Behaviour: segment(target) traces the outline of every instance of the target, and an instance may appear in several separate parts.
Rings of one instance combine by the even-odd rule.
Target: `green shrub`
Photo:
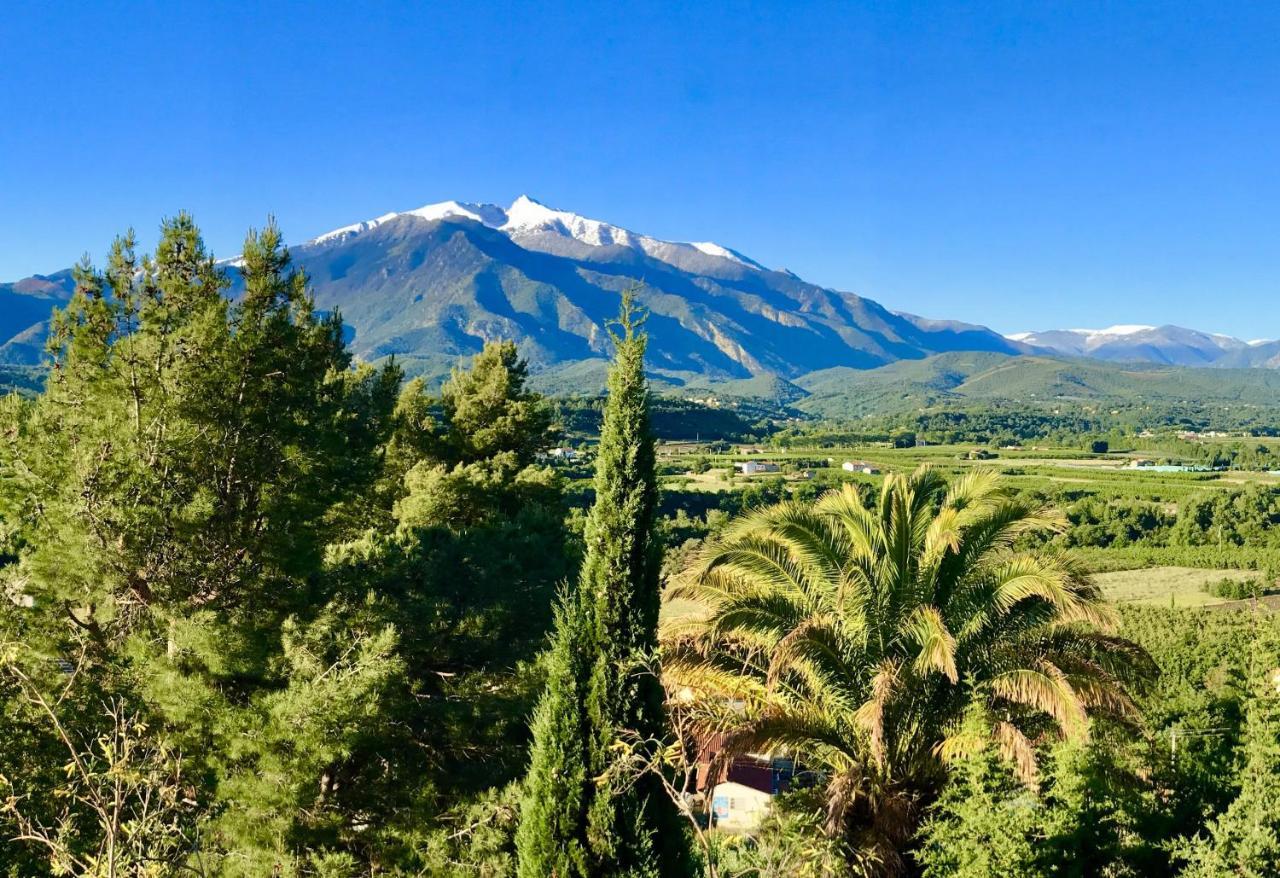
[[[1204,591],[1212,596],[1228,600],[1243,600],[1264,593],[1261,582],[1251,579],[1235,579],[1228,577],[1224,577],[1218,581],[1206,583],[1203,587]]]

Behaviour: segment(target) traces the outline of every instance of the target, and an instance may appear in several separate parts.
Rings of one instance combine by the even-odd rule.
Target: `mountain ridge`
[[[593,386],[611,350],[609,326],[622,290],[634,287],[649,313],[650,361],[654,374],[674,386],[775,377],[784,381],[832,368],[873,369],[904,360],[917,361],[945,353],[1048,354],[1108,361],[1243,368],[1280,366],[1280,341],[1249,342],[1174,326],[1124,325],[1101,330],[1052,330],[1003,336],[983,326],[898,312],[862,295],[813,284],[784,269],[773,270],[740,252],[711,241],[668,241],[545,205],[523,194],[508,206],[448,200],[339,227],[291,247],[295,262],[307,275],[318,307],[343,313],[353,352],[363,360],[398,357],[410,373],[438,377],[491,339],[515,339],[535,373],[547,372],[546,386],[562,386],[574,376]],[[49,310],[67,301],[74,286],[69,270],[0,285],[0,364],[31,365],[41,360]],[[235,296],[241,285],[238,258],[223,260]]]
[[[901,361],[871,370],[827,369],[801,376],[793,382],[807,394],[795,403],[795,408],[811,416],[840,419],[870,415],[992,404],[1052,410],[1060,406],[1091,406],[1100,408],[1115,404],[1154,406],[1181,411],[1191,404],[1232,409],[1275,409],[1280,398],[1280,371],[1269,369],[1212,369],[1154,364],[1120,364],[1097,360],[1036,355],[1013,356],[980,352],[943,354],[917,361]]]
[[[1082,356],[1116,363],[1145,362],[1169,365],[1244,368],[1257,367],[1280,368],[1280,341],[1261,339],[1247,341],[1220,333],[1211,333],[1170,324],[1160,325],[1129,324],[1099,329],[1046,330],[1014,333],[1005,337],[1053,353],[1066,356]]]
[[[678,377],[743,378],[766,373],[786,377],[837,364],[867,368],[906,357],[918,358],[945,350],[979,348],[1019,353],[1028,349],[983,327],[893,312],[868,298],[807,283],[790,272],[770,270],[744,255],[715,243],[666,241],[544,206],[523,195],[508,208],[464,202],[443,202],[337,229],[292,248],[297,263],[308,272],[319,308],[339,308],[355,328],[353,349],[370,361],[394,354],[415,368],[439,369],[441,359],[474,353],[488,338],[514,338],[536,370],[609,356],[608,326],[623,288],[639,286],[638,298],[650,313],[651,361],[654,371]]]

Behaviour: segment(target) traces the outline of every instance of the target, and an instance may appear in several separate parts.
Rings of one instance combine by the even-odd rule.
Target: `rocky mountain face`
[[[1028,349],[983,327],[894,312],[867,298],[807,283],[790,272],[772,269],[715,242],[667,242],[521,198],[508,207],[448,201],[343,227],[291,248],[297,264],[308,273],[318,308],[340,310],[349,326],[354,352],[368,361],[394,355],[411,371],[438,374],[491,339],[514,338],[535,369],[594,375],[594,363],[610,355],[609,322],[616,314],[621,291],[632,286],[649,313],[650,361],[655,371],[679,382],[689,378],[729,379],[768,374],[789,377],[832,366],[867,368],[947,351],[974,350],[1017,353]],[[38,362],[47,313],[70,293],[65,272],[5,286],[23,307],[12,309],[0,331],[10,363]],[[227,262],[235,294],[236,262]]]

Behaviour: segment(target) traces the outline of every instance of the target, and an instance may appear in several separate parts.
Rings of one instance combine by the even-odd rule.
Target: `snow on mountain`
[[[602,221],[586,218],[574,213],[550,208],[522,194],[505,212],[505,222],[499,228],[510,235],[547,232],[563,235],[593,246],[605,246],[616,245],[643,249],[646,237]]]
[[[1118,324],[1104,329],[1073,329],[1068,331],[1084,335],[1091,338],[1100,337],[1132,335],[1156,329],[1157,327],[1151,325],[1135,324]]]
[[[764,266],[738,252],[720,245],[713,242],[691,242],[690,246],[706,254],[723,258],[760,270],[767,270]]]
[[[335,229],[314,238],[306,243],[313,244],[320,244],[332,241],[338,240],[373,229],[387,221],[396,218],[399,214],[389,213],[380,217]]]
[[[448,201],[430,205],[407,212],[407,215],[429,220],[436,220],[448,217],[461,217],[494,227],[506,221],[506,213],[500,208],[494,205]]]
[[[600,220],[591,219],[572,212],[551,208],[525,195],[521,195],[507,209],[497,205],[448,201],[427,205],[411,211],[388,213],[376,218],[330,231],[311,240],[309,244],[318,245],[340,240],[366,232],[394,219],[408,217],[430,220],[453,218],[467,219],[503,232],[514,240],[558,236],[593,247],[621,246],[637,250],[662,261],[678,264],[694,253],[725,259],[751,269],[766,270],[762,265],[735,251],[713,242],[673,242],[642,235]]]
[[[1094,343],[1112,338],[1138,334],[1144,332],[1155,330],[1156,326],[1137,324],[1119,324],[1100,329],[1079,328],[1063,330],[1029,331],[1007,334],[1005,337],[1011,340],[1025,342],[1034,344],[1037,337],[1048,335],[1069,335],[1079,337],[1082,344]]]
[[[425,206],[414,210],[388,213],[376,218],[335,229],[310,240],[308,244],[320,244],[368,231],[398,217],[407,216],[428,220],[438,220],[450,217],[465,218],[496,228],[506,221],[506,212],[493,205],[465,203],[450,200]]]
[[[1120,324],[1102,329],[1082,329],[1052,330],[1015,333],[1008,338],[1058,354],[1089,357],[1120,362],[1150,362],[1174,365],[1223,365],[1251,360],[1244,352],[1250,348],[1250,344],[1229,335],[1205,332],[1171,325]]]

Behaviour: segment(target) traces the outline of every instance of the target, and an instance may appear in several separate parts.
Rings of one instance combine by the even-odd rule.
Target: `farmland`
[[[953,478],[978,469],[998,471],[1013,494],[1032,496],[1067,517],[1066,526],[1050,542],[1095,576],[1105,595],[1115,602],[1182,607],[1206,607],[1229,603],[1205,590],[1223,578],[1253,582],[1265,593],[1280,572],[1280,531],[1271,505],[1280,493],[1280,476],[1267,471],[1170,471],[1137,463],[1149,459],[1141,450],[1095,453],[1067,445],[1041,444],[1002,448],[963,443],[894,447],[886,442],[855,444],[803,444],[667,442],[658,449],[664,504],[676,542],[714,532],[720,517],[785,499],[811,499],[846,482],[860,485],[869,496],[889,473],[908,473],[925,464]],[[749,461],[775,463],[779,471],[743,474],[741,465]],[[871,471],[846,471],[845,461]]]

